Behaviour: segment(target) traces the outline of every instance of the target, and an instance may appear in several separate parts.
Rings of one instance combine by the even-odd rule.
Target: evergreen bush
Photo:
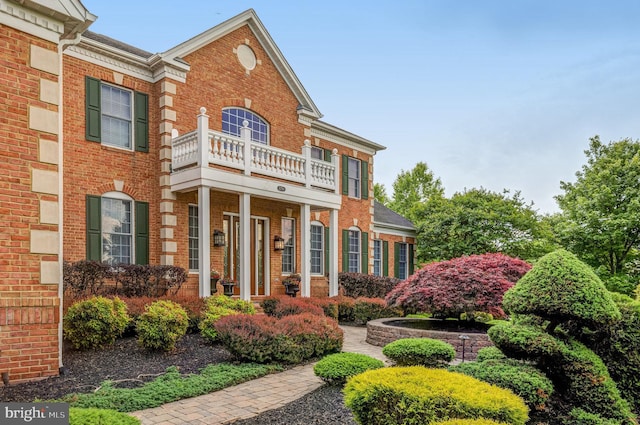
[[[380,360],[374,358],[363,354],[347,352],[343,352],[329,355],[323,358],[314,365],[314,373],[324,381],[332,385],[344,385],[347,379],[354,376],[369,370],[378,369],[384,367],[384,363]]]
[[[71,342],[76,349],[94,349],[110,345],[124,332],[130,320],[125,303],[118,298],[111,299],[99,296],[72,304],[63,318],[64,337]]]
[[[138,425],[142,423],[139,419],[129,415],[112,410],[92,408],[72,408],[69,409],[69,425]]]
[[[401,312],[397,309],[389,308],[384,300],[379,298],[368,298],[362,297],[355,300],[353,310],[354,320],[356,324],[366,324],[368,321],[383,318],[400,316]]]
[[[455,349],[451,344],[438,340],[427,338],[404,338],[392,342],[383,347],[382,353],[399,366],[447,367],[448,363],[452,361],[455,357]]]
[[[138,319],[136,323],[136,329],[139,344],[146,349],[151,350],[159,350],[170,351],[175,347],[175,343],[186,334],[189,322],[188,316],[185,310],[178,304],[172,301],[166,300],[159,300],[146,307],[144,312]]]

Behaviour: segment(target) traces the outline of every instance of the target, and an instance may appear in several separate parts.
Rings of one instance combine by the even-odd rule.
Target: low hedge
[[[487,360],[480,362],[481,361],[463,363],[450,367],[449,370],[462,373],[488,383],[496,385],[510,390],[524,399],[528,406],[532,409],[543,411],[546,409],[546,403],[553,392],[553,384],[550,379],[539,370],[532,366],[514,361],[507,362],[502,360]]]
[[[391,277],[376,276],[367,274],[341,272],[338,276],[339,286],[342,288],[344,295],[355,298],[361,297],[372,298],[384,298],[401,280],[397,278]]]
[[[349,379],[343,391],[345,404],[353,413],[359,423],[363,425],[390,425],[429,424],[450,418],[473,419],[489,419],[514,425],[524,425],[528,419],[528,409],[523,400],[509,391],[480,381],[468,376],[439,369],[429,369],[418,366],[411,367],[392,367],[368,371]]]
[[[64,336],[71,342],[76,349],[94,349],[113,344],[116,338],[123,334],[130,320],[125,303],[116,297],[112,299],[99,296],[75,303],[68,310],[63,319]]]
[[[281,319],[264,315],[234,315],[224,317],[217,321],[214,326],[223,345],[238,359],[260,363],[285,362],[283,363],[297,364],[307,359],[338,351],[342,348],[343,333],[335,320],[329,318],[308,313],[286,316]]]
[[[368,298],[363,297],[355,299],[353,310],[354,320],[356,324],[365,324],[369,321],[381,318],[401,316],[401,312],[399,310],[388,307],[385,301],[380,298]]]
[[[434,425],[503,425],[503,422],[496,422],[492,420],[484,419],[454,419],[450,420],[447,420],[443,422],[434,423]]]
[[[307,301],[306,299],[287,297],[280,298],[273,311],[273,316],[277,318],[282,318],[286,316],[299,315],[297,314],[307,313],[319,316],[325,316],[322,308]]]
[[[338,307],[338,320],[341,322],[345,322],[350,323],[355,321],[354,313],[355,299],[347,296],[340,295],[329,298],[333,301],[337,303]]]
[[[91,408],[69,408],[69,425],[137,425],[142,424],[140,420],[132,416],[112,410]]]
[[[485,347],[478,350],[476,358],[476,362],[481,362],[487,360],[503,360],[507,358],[503,352],[496,347],[492,346],[490,347]]]
[[[392,342],[383,347],[382,353],[399,366],[447,367],[448,363],[452,361],[455,357],[455,350],[453,346],[446,342],[428,338],[404,338]]]
[[[344,385],[347,379],[354,376],[369,370],[378,369],[384,367],[384,363],[380,360],[374,358],[364,354],[345,352],[328,355],[314,365],[314,373],[324,381],[332,385]]]
[[[136,329],[139,344],[146,349],[151,350],[160,350],[169,351],[174,349],[176,342],[186,334],[189,322],[188,316],[185,310],[177,303],[167,300],[159,300],[146,307],[144,312],[138,319],[136,323]]]

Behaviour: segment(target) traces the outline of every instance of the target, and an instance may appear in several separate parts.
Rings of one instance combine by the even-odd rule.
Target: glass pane
[[[132,96],[130,91],[107,85],[101,85],[101,131],[102,143],[125,148],[131,148],[131,131],[132,109]]]
[[[132,260],[131,257],[132,249],[132,232],[131,201],[107,198],[102,198],[102,261],[111,264],[130,264]]]
[[[243,121],[248,120],[248,126],[251,130],[251,141],[268,145],[268,125],[262,118],[250,111],[238,108],[225,108],[222,113],[222,132],[228,134],[238,137],[240,136],[240,130],[243,126]]]

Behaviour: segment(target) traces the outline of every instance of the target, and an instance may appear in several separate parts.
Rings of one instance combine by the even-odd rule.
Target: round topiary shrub
[[[482,362],[486,360],[502,360],[507,358],[505,354],[496,347],[485,347],[478,350],[476,358],[476,362]]]
[[[72,408],[69,409],[69,425],[101,425],[105,424],[114,425],[138,425],[142,422],[138,418],[119,412],[113,410],[90,408]]]
[[[236,311],[240,313],[247,314],[255,314],[255,307],[251,301],[246,301],[241,299],[237,299],[222,295],[218,295],[207,298],[205,302],[207,309],[211,307],[221,307]]]
[[[482,361],[462,363],[449,368],[450,371],[459,372],[483,381],[512,391],[519,396],[522,397],[530,408],[541,411],[545,410],[547,401],[553,392],[553,384],[550,379],[539,370],[530,365],[515,361],[501,360],[488,360]]]
[[[523,400],[509,391],[461,374],[439,369],[429,369],[417,366],[384,368],[365,372],[349,379],[343,391],[345,404],[353,413],[357,421],[363,425],[394,425],[429,424],[449,418],[474,419],[484,418],[515,425],[524,425],[528,419],[528,409]]]
[[[145,308],[145,312],[140,316],[136,324],[136,329],[138,336],[138,341],[141,346],[149,350],[161,350],[168,351],[173,349],[177,341],[186,334],[189,321],[186,311],[177,303],[167,300],[161,300],[153,303]]]
[[[215,342],[218,338],[218,333],[214,326],[215,323],[223,317],[230,315],[240,314],[238,311],[223,307],[212,305],[208,307],[208,308],[204,316],[199,323],[200,334],[211,342]]]
[[[383,349],[383,354],[400,366],[415,366],[438,367],[444,367],[455,358],[455,349],[451,344],[438,340],[427,338],[404,338],[392,342],[386,345]]]
[[[384,367],[384,363],[380,360],[374,358],[367,355],[356,353],[344,352],[329,355],[318,361],[314,367],[314,373],[324,381],[333,385],[344,385],[347,379],[354,376],[369,370],[378,369]]]
[[[63,325],[64,335],[73,345],[77,349],[93,349],[112,344],[125,330],[130,320],[125,303],[118,298],[111,299],[99,296],[75,303],[68,310],[64,318]]]

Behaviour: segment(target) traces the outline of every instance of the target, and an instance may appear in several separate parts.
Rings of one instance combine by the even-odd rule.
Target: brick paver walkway
[[[297,366],[287,371],[270,375],[205,395],[170,403],[156,408],[133,412],[132,415],[141,419],[143,425],[170,424],[205,424],[209,425],[226,424],[238,419],[250,418],[268,410],[280,407],[291,402],[320,387],[324,383],[313,372],[313,365]],[[386,357],[382,353],[382,348],[366,343],[366,328],[342,327],[344,334],[343,351],[362,353],[386,361]]]

